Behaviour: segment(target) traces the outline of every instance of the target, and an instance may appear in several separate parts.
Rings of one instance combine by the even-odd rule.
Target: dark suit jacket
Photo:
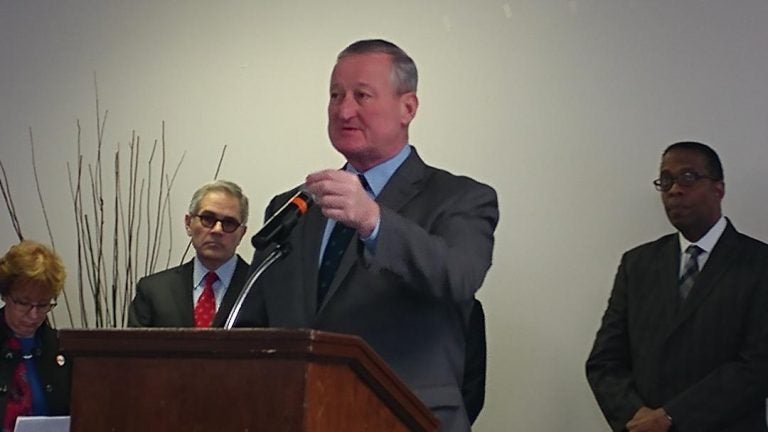
[[[49,415],[69,415],[71,370],[71,360],[67,357],[63,357],[65,361],[60,365],[56,357],[61,354],[58,348],[57,332],[45,322],[36,331],[35,336],[39,341],[39,350],[34,350],[35,363],[44,393]],[[11,350],[6,347],[7,340],[13,336],[13,332],[5,322],[4,314],[5,306],[0,311],[0,360],[0,402],[0,425],[5,414],[6,402],[8,394],[11,389],[13,373],[18,365],[22,360],[21,354],[17,351]]]
[[[128,327],[194,327],[194,309],[192,293],[194,264],[191,260],[185,264],[141,278],[137,284],[135,297],[130,305]],[[221,327],[225,322],[248,276],[248,264],[238,256],[237,263],[232,279],[214,319],[212,327]]]
[[[466,335],[465,366],[461,390],[464,403],[470,423],[474,424],[484,404],[485,393],[487,352],[486,343],[485,317],[481,301],[475,300],[470,316],[468,331]]]
[[[469,426],[460,391],[463,378],[466,331],[475,292],[479,289],[491,264],[494,231],[498,218],[497,198],[494,189],[466,177],[460,177],[425,165],[414,150],[392,177],[377,198],[381,208],[380,228],[375,253],[371,256],[356,237],[349,245],[322,305],[318,308],[316,297],[319,253],[326,220],[315,206],[300,220],[288,239],[293,248],[291,254],[264,273],[243,308],[240,325],[251,325],[296,328],[312,328],[361,336],[381,356],[440,419],[446,431],[467,431]],[[270,215],[291,196],[290,192],[274,198],[266,212]],[[259,261],[263,255],[257,253],[253,261]]]
[[[613,429],[619,432],[640,406],[663,407],[671,417],[676,431],[691,432],[722,431],[766,431],[766,397],[768,393],[768,245],[739,233],[729,222],[698,277],[687,299],[679,306],[677,284],[680,261],[680,250],[677,235],[669,235],[629,251],[622,258],[608,306],[586,366],[588,380],[603,412]]]

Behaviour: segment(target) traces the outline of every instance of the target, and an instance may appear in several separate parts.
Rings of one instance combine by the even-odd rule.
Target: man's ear
[[[720,182],[715,182],[714,185],[715,189],[721,200],[724,198],[725,194],[725,185],[724,181],[718,181]]]
[[[190,214],[186,214],[185,217],[184,224],[185,222],[185,229],[188,236],[191,236],[192,234],[191,227],[190,225],[192,220],[192,216]]]
[[[415,92],[409,92],[400,96],[401,116],[401,122],[404,126],[408,126],[415,116],[418,109],[419,102],[417,96]]]

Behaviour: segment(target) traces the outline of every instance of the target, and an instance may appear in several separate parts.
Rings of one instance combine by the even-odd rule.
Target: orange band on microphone
[[[296,196],[290,201],[298,207],[300,214],[304,214],[307,212],[308,208],[307,202],[299,196]]]

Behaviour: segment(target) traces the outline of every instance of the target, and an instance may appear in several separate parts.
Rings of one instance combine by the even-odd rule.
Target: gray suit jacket
[[[194,264],[192,260],[185,264],[141,278],[137,284],[135,297],[130,305],[128,327],[194,327],[194,308],[192,296],[192,281]],[[222,327],[230,311],[246,280],[248,273],[248,264],[238,256],[237,264],[232,279],[214,319],[213,327]]]
[[[326,220],[317,207],[313,207],[299,222],[288,239],[294,251],[265,272],[244,306],[239,325],[250,325],[295,328],[310,328],[357,335],[363,338],[394,370],[440,419],[445,431],[468,431],[469,424],[462,400],[461,389],[464,364],[466,331],[475,293],[480,287],[491,264],[494,231],[498,220],[498,205],[495,191],[486,185],[427,166],[414,150],[393,176],[377,198],[381,208],[380,230],[375,253],[371,256],[356,237],[350,243],[322,305],[316,304],[319,253]],[[274,198],[266,212],[269,216],[291,196],[290,192]],[[259,262],[263,254],[257,253],[253,262]]]
[[[692,432],[721,431],[766,431],[766,397],[768,393],[768,245],[739,233],[729,224],[717,243],[684,304],[678,305],[677,283],[680,261],[679,243],[676,235],[669,235],[629,251],[622,258],[608,306],[586,366],[587,377],[601,409],[614,430],[619,431],[641,406],[663,407],[671,417],[676,431]]]

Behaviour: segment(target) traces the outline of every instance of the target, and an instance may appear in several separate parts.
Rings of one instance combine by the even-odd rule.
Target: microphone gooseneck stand
[[[288,254],[291,250],[290,243],[285,242],[283,243],[278,243],[276,247],[270,253],[259,265],[249,277],[244,288],[240,293],[225,323],[224,328],[228,330],[232,329],[238,316],[243,303],[257,280],[270,266]]]

